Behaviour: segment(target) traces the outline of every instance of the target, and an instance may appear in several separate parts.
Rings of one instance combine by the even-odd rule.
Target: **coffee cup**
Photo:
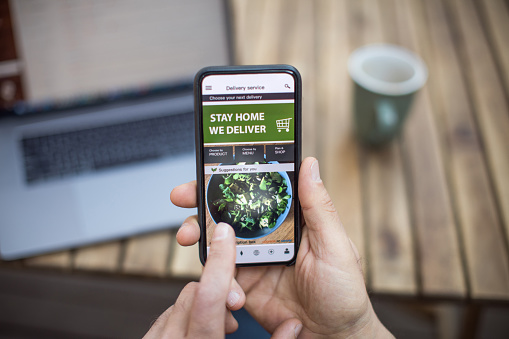
[[[410,110],[412,102],[416,92],[423,87],[427,79],[428,74],[426,65],[418,55],[400,46],[388,44],[374,44],[360,47],[351,54],[348,63],[348,71],[355,85],[354,96],[354,123],[356,134],[362,143],[374,146],[386,144],[398,135]]]

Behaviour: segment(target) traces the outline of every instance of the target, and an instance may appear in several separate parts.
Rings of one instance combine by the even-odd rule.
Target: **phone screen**
[[[236,232],[237,264],[285,263],[293,260],[296,249],[296,242],[298,202],[295,177],[296,161],[300,161],[300,154],[296,149],[300,144],[295,142],[300,132],[296,103],[296,88],[298,82],[292,72],[277,72],[232,74],[211,74],[203,76],[201,84],[201,131],[202,163],[205,235],[207,254],[215,226],[221,221],[231,225]]]

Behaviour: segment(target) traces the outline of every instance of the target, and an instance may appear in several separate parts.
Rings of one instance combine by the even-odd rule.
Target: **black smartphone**
[[[236,235],[237,251],[236,262],[238,266],[269,265],[290,265],[295,262],[300,242],[300,208],[298,196],[298,177],[301,158],[301,80],[299,72],[290,65],[265,65],[261,66],[229,66],[207,67],[197,73],[194,84],[196,137],[198,214],[201,230],[200,245],[200,260],[205,263],[214,228],[220,222],[225,222],[232,226]]]

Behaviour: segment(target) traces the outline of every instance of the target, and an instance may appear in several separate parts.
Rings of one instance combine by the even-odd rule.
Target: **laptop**
[[[195,179],[193,103],[192,81],[197,70],[208,65],[225,65],[230,63],[230,56],[226,5],[223,0],[205,1],[152,0],[143,2],[94,0],[85,2],[51,2],[13,1],[9,2],[15,52],[13,60],[0,61],[0,88],[3,94],[22,90],[22,100],[4,101],[0,121],[0,257],[6,261],[103,241],[179,226],[191,212],[172,206],[169,196],[173,187]]]

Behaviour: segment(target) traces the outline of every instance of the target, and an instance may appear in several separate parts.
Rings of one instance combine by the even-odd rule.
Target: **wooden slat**
[[[369,226],[368,231],[370,250],[371,287],[374,292],[406,294],[417,294],[417,287],[415,265],[408,200],[406,195],[403,168],[399,166],[393,166],[401,163],[400,154],[397,143],[393,144],[381,150],[366,153],[369,163],[366,169],[365,184],[368,188],[368,203],[369,213],[367,217]]]
[[[166,274],[171,243],[170,231],[163,231],[161,232],[148,234],[128,239],[126,243],[125,254],[121,269],[123,273],[150,275],[163,276]]]
[[[117,242],[113,242],[84,247],[76,250],[74,258],[74,268],[78,269],[100,271],[114,272],[119,270],[119,262],[122,243],[118,241]]]
[[[417,247],[421,273],[422,294],[427,295],[442,295],[461,296],[465,295],[466,289],[459,245],[452,207],[446,182],[444,166],[442,159],[438,130],[434,118],[427,87],[424,87],[416,97],[412,111],[404,131],[404,138],[405,156],[411,180],[411,196],[413,211],[413,219],[416,227],[418,243]],[[415,22],[418,18],[414,17],[409,2],[401,2],[396,7],[398,24],[400,28],[400,44],[423,56],[416,31]],[[422,16],[422,13],[415,13]]]
[[[281,25],[280,19],[283,9],[281,1],[263,0],[257,2],[257,9],[254,14],[249,13],[250,22],[249,25],[253,28],[257,29],[251,31],[252,36],[256,39],[256,45],[252,47],[250,58],[254,64],[270,64],[279,63],[278,59],[280,59],[280,51]]]
[[[278,55],[278,38],[281,31],[279,27],[280,23],[279,19],[281,11],[280,1],[261,0],[254,2],[246,2],[242,0],[240,1],[232,1],[232,8],[235,21],[234,20],[235,29],[239,31],[235,33],[235,59],[241,64],[268,64],[277,63]]]
[[[421,28],[420,41],[425,41],[424,30],[429,31],[433,49],[430,50],[430,72],[436,76],[430,79],[430,89],[437,112],[443,121],[448,148],[447,155],[451,184],[453,190],[457,213],[463,236],[468,276],[470,284],[470,293],[473,298],[507,297],[509,289],[509,272],[508,259],[504,247],[504,241],[492,191],[483,157],[482,148],[469,103],[467,91],[461,75],[460,61],[454,47],[454,41],[450,32],[442,4],[437,0],[425,1],[429,24]],[[420,11],[425,8],[418,7],[413,11]]]
[[[317,112],[315,108],[316,103],[315,74],[315,62],[314,43],[315,39],[314,20],[314,11],[313,2],[305,0],[288,0],[284,2],[282,15],[287,15],[286,26],[281,28],[281,41],[285,40],[285,44],[280,45],[281,62],[290,64],[294,66],[300,71],[302,78],[302,91],[303,95],[302,102],[302,157],[318,156],[317,139]]]
[[[247,54],[249,46],[248,33],[247,27],[245,23],[248,19],[248,10],[249,0],[230,0],[229,3],[231,14],[233,39],[234,59],[235,64],[248,64],[249,53]]]
[[[374,291],[413,294],[417,293],[416,271],[408,200],[402,158],[398,140],[395,141],[382,150],[366,152],[366,181],[368,204],[368,234],[371,248],[370,259],[372,263],[372,287]],[[371,21],[371,31],[363,38],[369,43],[383,42],[394,43],[398,40],[394,35],[397,31],[395,21],[389,14],[394,15],[394,5],[392,1],[379,1],[375,2],[364,1],[364,10],[368,13],[367,20]]]
[[[70,251],[61,251],[63,252],[58,252],[39,256],[30,258],[24,260],[26,266],[31,266],[44,267],[66,269],[70,269],[72,261],[72,256]]]
[[[399,44],[400,36],[401,32],[397,22],[397,14],[395,9],[399,4],[400,0],[379,0],[379,9],[381,13],[383,24],[381,28],[386,41],[393,44]]]
[[[505,224],[507,240],[509,241],[509,118],[509,111],[506,99],[502,90],[502,84],[493,60],[490,50],[474,7],[472,1],[455,1],[451,1],[450,12],[458,23],[462,46],[462,54],[465,58],[466,64],[465,71],[474,105],[476,116],[480,127],[494,186],[496,190],[501,213]]]
[[[352,133],[351,94],[351,83],[347,71],[347,62],[349,54],[348,28],[347,21],[346,1],[327,0],[317,2],[316,23],[316,52],[317,64],[315,84],[317,96],[315,109],[319,112],[324,112],[321,124],[323,133],[318,133],[321,138],[318,146],[323,150],[320,156],[321,175],[349,236],[358,249],[364,264],[365,255],[360,175],[358,145]]]
[[[509,42],[508,38],[509,26],[509,4],[507,1],[499,0],[481,0],[479,2],[484,9],[484,25],[487,26],[492,46],[496,52],[496,59],[498,60],[502,79],[505,84],[506,96],[509,96]]]
[[[170,262],[169,268],[169,272],[172,277],[188,278],[197,279],[201,276],[202,268],[201,263],[199,259],[199,252],[198,243],[192,246],[186,247],[181,246],[177,244],[174,248],[172,258]]]
[[[431,142],[437,143],[437,132],[429,127],[433,123],[430,116],[426,113],[431,108],[426,100],[426,91],[416,98],[413,116],[408,120],[405,135],[406,154],[409,158],[410,170],[413,184],[411,189],[415,223],[418,241],[417,249],[421,272],[422,292],[426,295],[440,295],[463,296],[466,290],[457,235],[450,201],[448,196],[443,170],[443,168],[437,166],[441,161],[438,154],[434,153],[429,148]]]
[[[401,166],[394,166],[394,163],[402,163],[401,153],[396,142],[381,150],[365,154],[365,167],[364,180],[366,188],[366,209],[369,209],[366,216],[368,226],[367,232],[369,251],[370,286],[374,292],[405,294],[417,294],[416,267],[413,245],[408,199],[406,192],[403,169]]]
[[[411,225],[409,216],[402,160],[397,139],[383,149],[370,151],[366,149],[361,149],[362,157],[362,175],[364,186],[364,204],[365,208],[368,269],[369,286],[374,292],[415,294],[417,290],[414,254],[412,244]],[[352,39],[353,46],[357,47],[366,44],[392,41],[395,38],[383,34],[385,21],[382,22],[380,1],[350,1],[351,16],[351,24],[349,28]]]

